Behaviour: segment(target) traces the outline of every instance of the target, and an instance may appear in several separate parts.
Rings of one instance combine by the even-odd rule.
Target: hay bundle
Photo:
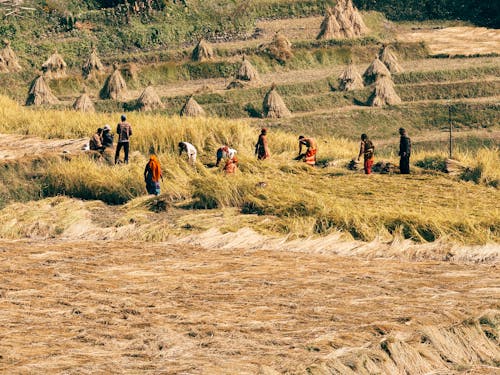
[[[361,36],[367,34],[369,30],[368,29],[365,24],[362,17],[357,8],[354,7],[351,0],[349,0],[346,5],[348,17],[351,24],[352,29],[355,36]]]
[[[59,103],[59,101],[52,93],[49,87],[46,82],[43,73],[33,81],[29,91],[28,96],[26,103],[27,106],[33,105],[37,106],[44,105],[50,105]]]
[[[394,173],[396,168],[396,167],[393,163],[384,161],[379,161],[373,165],[372,170],[373,172],[377,172],[383,174],[387,174]]]
[[[369,66],[364,73],[363,76],[366,86],[373,83],[380,77],[391,77],[391,73],[384,64],[380,60],[377,55],[373,62]]]
[[[86,90],[85,88],[84,91],[81,96],[77,98],[73,105],[73,109],[83,112],[95,112],[95,108],[93,103],[91,99]]]
[[[321,25],[319,34],[316,39],[352,38],[358,37],[367,34],[368,30],[358,10],[353,5],[352,0],[339,0],[332,11],[332,8],[327,8],[325,17]]]
[[[460,176],[462,175],[469,170],[469,168],[463,164],[458,161],[451,159],[446,159],[445,162],[445,172],[453,176]]]
[[[104,73],[104,67],[99,57],[95,48],[92,48],[92,49],[91,53],[89,57],[82,67],[82,73],[84,78],[87,79],[95,77],[96,75]]]
[[[244,82],[236,79],[236,80],[231,81],[226,88],[227,90],[234,89],[241,89],[245,87],[245,86]]]
[[[137,100],[137,106],[140,111],[146,111],[158,109],[162,107],[162,103],[160,98],[153,87],[150,85],[145,88],[145,89]]]
[[[346,68],[339,77],[339,89],[342,91],[349,91],[361,89],[364,87],[363,80],[361,76],[356,69],[354,64],[350,63]]]
[[[202,39],[200,39],[200,40],[194,49],[192,53],[192,60],[194,61],[201,62],[203,61],[212,59],[214,56],[214,52],[212,48],[209,43]]]
[[[260,82],[260,78],[258,72],[248,60],[243,55],[242,62],[242,63],[236,75],[236,79],[239,80],[253,82]]]
[[[19,63],[18,59],[16,55],[10,46],[10,41],[6,40],[4,40],[5,47],[4,48],[0,53],[0,59],[2,60],[6,67],[9,72],[18,72],[22,70],[22,68]]]
[[[5,61],[2,55],[0,55],[0,73],[8,73],[9,71],[9,70]]]
[[[403,71],[403,68],[399,65],[397,57],[394,54],[391,50],[389,46],[385,46],[380,53],[380,59],[385,65],[391,73],[399,73]]]
[[[100,95],[102,99],[111,99],[118,100],[126,98],[127,90],[127,85],[118,68],[118,65],[114,64],[113,66],[114,70],[112,74],[108,77],[101,91]]]
[[[180,114],[181,116],[194,117],[205,116],[205,112],[201,106],[195,100],[192,95],[185,104],[181,110]]]
[[[350,170],[355,170],[355,171],[363,169],[363,163],[357,160],[358,159],[353,159],[347,164],[347,168]]]
[[[387,76],[383,76],[378,78],[375,84],[375,89],[368,103],[372,106],[381,107],[387,105],[393,105],[400,104],[401,100],[394,89],[394,85],[391,78]]]
[[[280,95],[277,92],[274,82],[271,88],[265,96],[263,103],[263,111],[264,117],[271,118],[280,118],[287,117],[291,116],[291,112],[289,111]]]
[[[325,17],[322,22],[319,33],[316,39],[320,40],[321,39],[332,39],[341,37],[340,35],[341,27],[338,22],[331,8],[327,8]]]
[[[134,81],[138,78],[137,77],[139,70],[136,64],[132,62],[131,63],[125,64],[122,69],[121,69],[124,76],[129,79]]]
[[[270,56],[270,57],[275,59],[280,62],[284,63],[293,56],[292,47],[291,43],[285,36],[278,32],[277,32],[273,38],[273,39],[267,46],[265,50]]]
[[[62,78],[66,76],[66,69],[67,65],[60,54],[56,50],[47,60],[46,62],[42,64],[42,71],[44,72],[46,77],[51,78]]]

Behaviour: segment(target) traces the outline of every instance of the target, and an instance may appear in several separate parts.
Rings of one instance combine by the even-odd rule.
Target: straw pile
[[[379,55],[381,60],[385,65],[391,73],[398,73],[403,72],[403,68],[399,65],[398,60],[394,53],[391,50],[389,46],[384,46]]]
[[[100,95],[102,99],[112,99],[116,100],[125,99],[127,91],[127,87],[126,83],[119,70],[117,64],[113,65],[114,70],[112,74],[108,78],[105,83],[101,91]]]
[[[346,68],[339,77],[339,89],[342,91],[349,91],[361,89],[364,87],[363,80],[361,76],[356,69],[354,64],[350,63]]]
[[[192,60],[194,61],[201,62],[203,61],[212,59],[214,56],[214,52],[212,48],[209,43],[202,39],[200,39],[200,40],[194,49],[192,53]]]
[[[243,55],[242,62],[242,63],[236,75],[236,79],[245,81],[254,82],[260,82],[260,78],[258,72],[248,60]]]
[[[131,62],[124,65],[122,69],[122,72],[125,77],[131,80],[132,80],[136,81],[139,70],[139,69],[135,63]]]
[[[394,85],[392,79],[388,76],[382,76],[377,79],[375,85],[375,89],[372,95],[369,100],[369,103],[371,106],[380,107],[387,105],[393,105],[400,104],[401,100],[394,89]]]
[[[391,73],[380,59],[376,56],[373,62],[369,66],[364,73],[363,76],[365,84],[368,85],[373,83],[380,77],[391,77]]]
[[[192,117],[196,117],[205,116],[205,112],[201,106],[195,100],[192,95],[185,104],[181,110],[180,115],[181,116]]]
[[[0,73],[8,73],[9,71],[7,67],[7,65],[3,57],[3,56],[0,55]]]
[[[274,37],[272,41],[266,46],[265,51],[268,53],[270,57],[275,59],[280,62],[284,63],[293,56],[292,45],[290,41],[281,33],[277,32]]]
[[[26,101],[26,105],[29,106],[33,105],[35,106],[46,105],[50,105],[59,103],[59,101],[52,93],[49,87],[46,82],[43,74],[40,75],[33,81],[29,91],[27,100]]]
[[[325,17],[321,25],[319,34],[318,34],[317,39],[329,39],[352,38],[358,37],[366,34],[368,30],[358,10],[353,5],[351,0],[339,0],[333,10],[331,8],[327,8]]]
[[[10,46],[10,41],[4,40],[5,47],[0,52],[0,73],[2,70],[2,64],[5,68],[4,72],[18,72],[22,70],[22,68],[19,63],[18,59],[16,55]]]
[[[160,98],[153,87],[149,84],[144,90],[140,96],[137,100],[137,108],[141,111],[148,111],[158,109],[162,107],[162,103]]]
[[[47,78],[62,78],[66,76],[66,69],[67,65],[60,54],[56,50],[47,60],[46,62],[42,64],[42,70]]]
[[[271,88],[266,95],[263,102],[263,111],[264,117],[271,118],[277,118],[290,117],[292,113],[289,111],[280,95],[277,92],[274,82]]]
[[[92,48],[91,54],[87,60],[82,67],[82,74],[85,79],[95,78],[99,74],[104,73],[104,67],[99,57],[95,48]]]
[[[84,89],[82,95],[76,99],[76,100],[73,105],[73,109],[83,112],[91,112],[91,113],[95,112],[95,108],[93,103],[89,95],[88,94],[86,89]]]
[[[470,169],[467,166],[463,164],[458,161],[451,159],[446,159],[445,162],[445,172],[453,176],[460,176],[464,174],[464,173]]]

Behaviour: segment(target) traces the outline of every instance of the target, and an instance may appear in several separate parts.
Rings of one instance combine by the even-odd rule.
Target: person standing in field
[[[299,138],[299,154],[296,160],[304,160],[305,163],[309,165],[314,166],[316,163],[317,148],[317,144],[315,139],[311,137],[307,138],[301,135]],[[305,153],[301,153],[304,146],[307,148]]]
[[[101,151],[103,150],[102,139],[102,133],[103,129],[102,128],[98,128],[96,132],[91,138],[89,142],[89,149],[93,151]]]
[[[149,160],[145,168],[144,173],[144,177],[148,194],[159,195],[160,193],[160,179],[164,180],[162,176],[161,166],[158,159],[157,159],[156,155],[151,155]]]
[[[130,124],[126,120],[126,116],[122,114],[121,118],[121,122],[117,126],[117,131],[118,139],[117,146],[115,154],[115,164],[117,164],[119,160],[119,155],[122,148],[124,149],[124,163],[128,164],[129,148],[129,142],[132,135],[132,128]]]
[[[261,133],[259,136],[258,141],[255,146],[255,154],[259,160],[264,160],[269,158],[270,157],[270,153],[267,140],[267,131],[266,127],[261,129]]]
[[[220,147],[217,151],[216,156],[217,160],[216,161],[216,167],[218,167],[222,159],[228,158],[231,159],[235,158],[235,156],[237,152],[237,150],[230,148],[226,145]]]
[[[411,145],[411,141],[407,134],[406,130],[403,128],[399,128],[400,140],[400,146],[399,150],[400,162],[400,174],[410,174],[410,165]]]
[[[357,158],[358,162],[363,154],[364,160],[364,170],[365,174],[369,175],[372,171],[371,169],[373,165],[374,161],[374,146],[372,142],[366,134],[362,134],[361,139],[360,150]]]
[[[197,151],[195,147],[190,143],[186,142],[181,142],[178,144],[179,152],[179,156],[181,156],[183,152],[187,152],[186,153],[188,157],[188,162],[192,165],[194,165],[196,161],[197,155]]]

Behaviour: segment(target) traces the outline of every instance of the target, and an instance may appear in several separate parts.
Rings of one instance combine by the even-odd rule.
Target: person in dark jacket
[[[105,149],[108,148],[112,148],[114,139],[112,132],[111,134],[111,129],[109,125],[107,124],[106,124],[103,129],[102,136],[102,145]]]
[[[410,165],[411,145],[411,141],[407,134],[406,130],[403,128],[399,128],[400,140],[400,147],[399,151],[400,161],[400,174],[410,174]]]
[[[262,128],[261,133],[259,136],[258,141],[255,146],[255,155],[257,156],[258,160],[264,160],[269,158],[270,157],[270,153],[267,140],[267,130],[266,128]]]
[[[115,155],[115,164],[117,164],[119,159],[120,150],[123,148],[124,150],[124,163],[128,164],[129,144],[130,136],[132,136],[132,128],[130,124],[126,120],[126,116],[122,114],[121,118],[121,122],[117,125],[117,129],[118,141],[116,150]]]

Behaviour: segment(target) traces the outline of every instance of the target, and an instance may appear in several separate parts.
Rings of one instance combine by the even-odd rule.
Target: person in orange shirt
[[[160,193],[160,179],[163,180],[160,162],[155,155],[151,155],[149,160],[145,168],[144,173],[144,177],[148,194],[159,195]]]

